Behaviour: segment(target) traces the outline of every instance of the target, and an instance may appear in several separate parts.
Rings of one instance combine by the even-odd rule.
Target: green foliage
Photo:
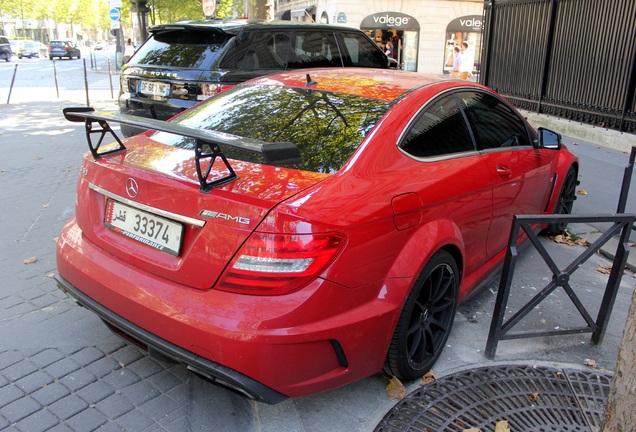
[[[244,0],[218,0],[215,12],[216,17],[221,18],[228,18],[232,17],[236,18],[240,18],[245,16],[244,4]]]
[[[6,17],[13,17],[25,20],[42,20],[49,19],[57,24],[62,23],[76,25],[86,29],[100,29],[109,30],[111,24],[108,14],[109,9],[108,0],[1,0],[2,13]],[[187,20],[193,20],[204,19],[201,0],[148,0],[146,5],[149,9],[148,18],[149,25]],[[219,0],[215,13],[217,17],[223,18],[232,17],[243,17],[246,13],[243,0]],[[123,0],[121,10],[121,23],[124,28],[132,28],[132,12],[133,4],[131,0]],[[258,0],[259,3],[266,0]]]

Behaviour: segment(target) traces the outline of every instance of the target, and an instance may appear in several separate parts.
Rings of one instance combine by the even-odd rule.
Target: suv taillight
[[[216,289],[244,294],[257,295],[279,295],[289,293],[301,288],[308,283],[316,278],[333,259],[345,243],[344,235],[337,233],[303,234],[279,234],[253,233],[237,254],[222,276]]]

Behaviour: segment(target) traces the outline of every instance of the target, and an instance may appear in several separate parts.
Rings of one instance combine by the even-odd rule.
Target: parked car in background
[[[64,228],[57,244],[58,287],[103,319],[119,335],[147,351],[186,363],[189,369],[258,400],[272,402],[319,392],[384,371],[405,381],[422,377],[440,356],[451,331],[457,305],[495,273],[504,259],[514,214],[570,213],[574,202],[579,164],[554,131],[533,129],[522,116],[498,94],[479,84],[409,72],[364,68],[318,68],[269,75],[236,86],[193,107],[167,122],[130,116],[101,115],[86,107],[65,110],[68,120],[83,122],[92,133],[112,120],[156,130],[107,145],[90,145],[78,179],[75,215]],[[562,225],[535,226],[557,233]]]
[[[21,40],[10,40],[11,52],[13,55],[17,55],[19,50],[23,43],[23,41]]]
[[[24,57],[27,58],[38,58],[41,56],[47,56],[47,48],[42,43],[33,41],[25,41],[23,45],[19,49],[17,54],[20,59]]]
[[[96,50],[100,50],[107,49],[108,46],[106,42],[104,41],[99,41],[95,43],[94,48]]]
[[[2,36],[0,36],[0,59],[4,59],[8,63],[11,59],[12,54],[11,50],[11,46],[9,41],[6,37]]]
[[[157,119],[166,120],[197,103],[248,79],[279,71],[302,68],[329,67],[357,67],[388,68],[388,60],[380,48],[361,30],[338,26],[288,22],[227,21],[214,20],[181,22],[150,27],[151,35],[122,68],[120,75],[119,107],[121,113]],[[122,124],[123,135],[129,136],[142,130]]]
[[[79,59],[81,58],[81,52],[78,46],[73,41],[69,40],[52,40],[49,45],[49,49],[48,56],[51,61],[55,56],[61,59],[65,57],[69,59],[75,57]]]

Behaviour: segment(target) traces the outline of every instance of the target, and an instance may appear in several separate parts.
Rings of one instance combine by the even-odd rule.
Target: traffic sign
[[[119,21],[120,19],[121,14],[119,9],[115,8],[113,8],[109,10],[109,18],[113,21]]]

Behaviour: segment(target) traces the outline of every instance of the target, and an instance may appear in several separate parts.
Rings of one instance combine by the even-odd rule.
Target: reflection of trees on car
[[[237,88],[193,109],[176,120],[180,123],[211,130],[215,130],[268,142],[292,142],[299,147],[303,163],[297,168],[327,173],[336,171],[342,167],[376,123],[384,114],[389,107],[386,103],[372,99],[365,99],[343,94],[326,93],[310,89],[282,88],[275,92],[276,96],[272,97],[271,89],[266,91],[262,87],[255,86],[248,88]],[[253,160],[254,156],[240,156],[240,160]],[[232,155],[235,150],[229,150],[228,157]]]

